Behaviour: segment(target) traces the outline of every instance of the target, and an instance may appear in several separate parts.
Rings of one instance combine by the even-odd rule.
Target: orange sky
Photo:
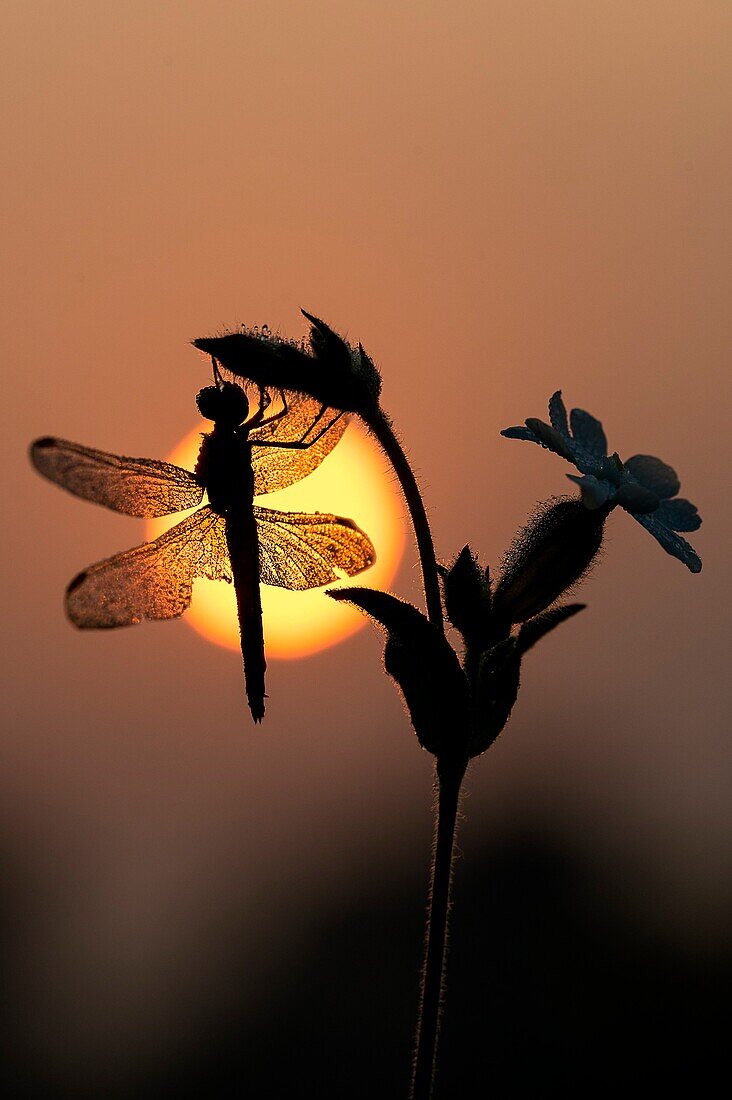
[[[48,432],[117,452],[162,458],[190,428],[206,367],[187,341],[237,322],[265,322],[299,338],[302,305],[362,342],[383,369],[385,400],[420,475],[439,553],[449,557],[467,541],[495,563],[535,501],[568,490],[562,460],[498,436],[500,428],[543,413],[553,388],[603,419],[613,449],[656,454],[675,465],[705,524],[693,537],[705,570],[694,579],[625,514],[611,517],[606,559],[582,592],[590,609],[530,654],[515,718],[496,749],[472,771],[463,850],[531,806],[556,828],[614,860],[653,928],[662,909],[670,935],[703,936],[723,921],[729,853],[726,696],[728,480],[732,14],[717,0],[524,0],[409,3],[347,0],[161,4],[7,0],[3,7],[3,351],[6,415],[3,803],[7,835],[28,867],[28,899],[51,872],[61,901],[17,932],[19,949],[35,962],[16,994],[68,1019],[66,1056],[107,1026],[137,1043],[167,982],[160,940],[212,943],[234,897],[264,896],[285,876],[295,897],[306,873],[351,876],[359,858],[426,859],[430,773],[379,666],[380,644],[370,630],[317,658],[270,666],[268,721],[255,731],[242,707],[239,658],[207,644],[179,622],[102,635],[74,633],[62,616],[63,587],[82,566],[138,541],[143,525],[71,499],[34,476],[25,457],[28,441]],[[413,600],[420,594],[409,548],[395,588]],[[193,967],[172,1018],[190,1010],[203,978]],[[81,997],[61,979],[70,957],[81,959]],[[41,994],[43,967],[61,977]]]

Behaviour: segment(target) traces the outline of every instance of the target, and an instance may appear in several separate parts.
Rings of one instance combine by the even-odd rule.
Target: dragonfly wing
[[[321,586],[339,579],[336,569],[350,576],[358,574],[374,563],[376,559],[374,547],[366,535],[349,519],[326,513],[290,513],[255,507],[259,547],[260,579],[262,583],[292,590],[305,590]]]
[[[287,414],[279,420],[252,431],[248,437],[252,447],[252,461],[255,482],[254,495],[269,493],[283,488],[305,477],[315,469],[338,443],[347,426],[347,417],[330,408],[324,408],[317,400],[305,395],[287,394]],[[312,445],[302,449],[291,449],[274,445],[295,442],[317,436],[324,428],[328,428]],[[258,439],[272,445],[256,447]]]
[[[61,439],[46,437],[36,441],[31,447],[31,459],[35,467],[42,475],[75,495],[128,515],[146,518],[157,517],[194,507],[201,502],[204,490],[192,473],[167,462],[118,456],[89,448]]]
[[[90,566],[72,581],[66,592],[66,611],[72,622],[80,628],[110,628],[135,624],[145,620],[176,618],[190,605],[193,579],[199,577],[232,581],[232,576],[226,540],[225,520],[208,507],[202,507],[155,540]]]

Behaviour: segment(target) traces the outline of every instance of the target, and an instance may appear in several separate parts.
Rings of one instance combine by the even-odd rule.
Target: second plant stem
[[[411,1100],[428,1100],[432,1095],[440,1021],[443,1000],[448,918],[451,901],[451,885],[458,807],[461,787],[467,764],[466,760],[445,762],[438,760],[436,765],[437,811],[433,860],[430,882],[429,911],[416,1047],[410,1096]]]
[[[411,1100],[431,1100],[434,1080],[438,1037],[443,1000],[448,918],[450,906],[453,857],[460,791],[467,764],[467,757],[453,758],[436,761],[437,809],[433,858],[430,880],[429,908],[417,1030],[417,1037],[410,1094]],[[379,408],[366,421],[387,456],[399,480],[412,520],[420,560],[428,619],[444,634],[444,621],[434,545],[429,524],[417,482],[406,455],[387,415]]]

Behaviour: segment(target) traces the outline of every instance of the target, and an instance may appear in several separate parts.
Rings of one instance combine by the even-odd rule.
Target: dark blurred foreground
[[[706,1096],[721,1071],[732,959],[709,950],[686,953],[631,921],[632,898],[614,899],[605,875],[557,851],[536,835],[515,836],[458,863],[447,1004],[437,1097],[577,1096],[686,1088]],[[134,1050],[113,1075],[101,1051],[92,1051],[73,1079],[60,1080],[25,1051],[17,1032],[10,1041],[8,1095],[57,1098],[112,1096],[151,1098],[194,1096],[204,1098],[314,1096],[325,1098],[405,1097],[422,930],[421,887],[416,878],[392,893],[364,895],[338,911],[324,909],[317,933],[301,940],[291,955],[269,960],[268,994],[255,1005],[248,1003],[247,958],[231,961],[240,971],[241,1006],[210,1018],[206,1029],[140,1060]]]

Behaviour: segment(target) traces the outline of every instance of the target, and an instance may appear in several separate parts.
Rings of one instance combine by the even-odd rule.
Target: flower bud
[[[481,568],[469,547],[466,545],[444,573],[445,608],[448,620],[463,636],[467,641],[477,643],[489,626],[491,603],[490,587],[487,575]]]
[[[520,623],[543,611],[584,576],[601,546],[605,521],[610,510],[605,507],[589,511],[579,499],[559,499],[541,506],[529,523],[517,536],[505,559],[502,574],[495,589],[493,605],[495,616],[511,623]]]
[[[311,396],[327,407],[368,417],[378,405],[381,379],[377,368],[360,344],[355,349],[324,322],[311,314],[301,311],[312,326],[309,336],[309,351],[303,344],[283,339],[266,328],[240,331],[216,337],[196,339],[192,342],[197,349],[213,357],[234,376],[267,388],[288,390]]]

